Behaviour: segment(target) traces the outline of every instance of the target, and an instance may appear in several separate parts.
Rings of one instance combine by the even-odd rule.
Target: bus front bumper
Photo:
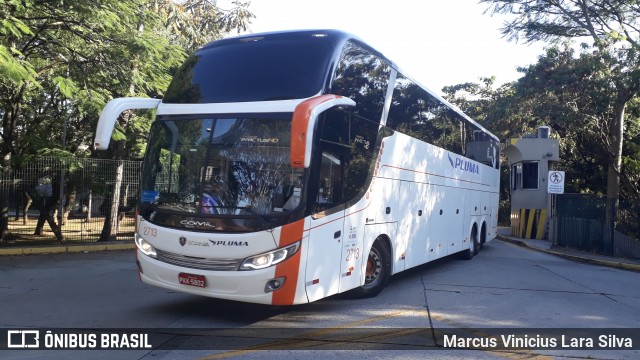
[[[166,263],[145,255],[136,249],[140,279],[145,283],[163,288],[181,292],[221,299],[263,304],[272,304],[272,292],[265,291],[268,282],[274,280],[275,272],[275,267],[260,270],[246,271],[214,271],[185,268]],[[192,285],[184,284],[180,282],[180,278],[194,278],[204,280],[204,284],[199,281],[194,281]]]

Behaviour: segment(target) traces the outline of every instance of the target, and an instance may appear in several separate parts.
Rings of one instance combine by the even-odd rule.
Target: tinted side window
[[[439,136],[435,130],[433,121],[437,118],[437,114],[444,110],[440,108],[440,103],[423,89],[398,72],[397,76],[386,126],[426,142],[431,143]]]
[[[355,114],[377,123],[379,122],[382,114],[391,69],[389,65],[377,56],[362,48],[356,44],[349,42],[345,47],[333,81],[331,87],[331,93],[348,97],[356,102]]]
[[[475,125],[467,122],[466,125],[465,144],[465,153],[464,155],[471,159],[495,168],[499,168],[499,143]]]
[[[487,134],[477,126],[469,122],[455,111],[402,74],[398,73],[387,120],[386,126],[415,138],[499,169],[499,143]]]
[[[461,154],[464,149],[465,131],[461,117],[443,103],[406,77],[398,72],[387,123],[388,127],[416,138],[456,153]]]
[[[441,132],[439,137],[435,140],[434,144],[457,154],[463,155],[463,145],[465,136],[464,127],[464,123],[459,115],[454,111],[448,108],[440,113],[435,122],[436,126]]]

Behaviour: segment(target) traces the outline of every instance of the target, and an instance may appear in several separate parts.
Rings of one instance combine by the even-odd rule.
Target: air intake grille
[[[243,259],[214,259],[199,257],[187,256],[164,251],[157,250],[157,260],[174,265],[203,270],[222,271],[237,271]]]

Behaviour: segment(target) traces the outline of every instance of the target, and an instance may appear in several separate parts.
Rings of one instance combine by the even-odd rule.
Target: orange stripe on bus
[[[283,247],[294,243],[300,240],[302,237],[304,226],[304,218],[294,222],[283,226],[282,228],[278,246]]]
[[[305,151],[307,138],[311,138],[312,134],[306,134],[312,110],[321,103],[342,97],[337,95],[327,94],[305,100],[297,105],[294,111],[292,122],[291,136],[290,141],[290,163],[293,168],[303,168],[304,166]]]
[[[285,277],[286,279],[283,287],[272,293],[272,305],[292,305],[294,301],[297,286],[299,269],[301,258],[301,249],[299,249],[295,255],[276,266],[275,275],[276,278]],[[304,218],[293,223],[285,225],[282,228],[279,243],[279,247],[283,247],[294,243],[302,239],[304,224]]]

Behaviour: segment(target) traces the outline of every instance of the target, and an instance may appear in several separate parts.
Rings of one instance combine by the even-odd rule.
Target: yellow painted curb
[[[97,243],[91,244],[69,245],[44,246],[26,247],[14,247],[0,248],[0,256],[7,255],[25,255],[38,254],[61,253],[95,252],[99,251],[118,250],[130,250],[135,248],[135,244],[131,242],[121,243]]]

